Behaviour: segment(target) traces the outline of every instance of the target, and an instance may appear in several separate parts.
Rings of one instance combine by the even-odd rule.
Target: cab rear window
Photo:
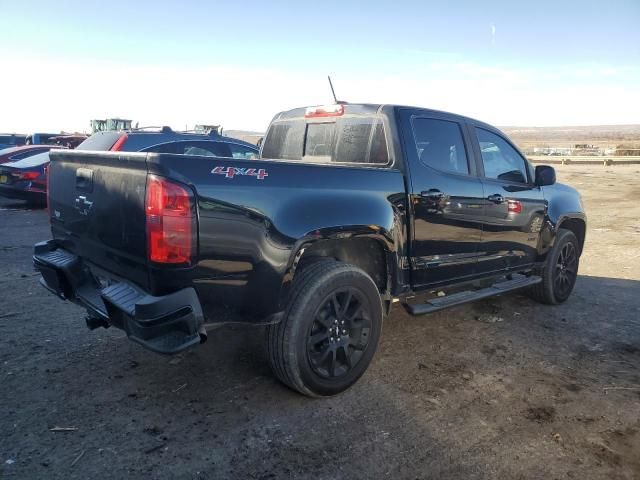
[[[327,163],[331,162],[348,163],[387,164],[389,159],[383,125],[381,119],[377,117],[347,117],[325,122],[312,122],[308,123],[303,119],[278,122],[272,124],[266,137],[262,152],[262,158],[289,160],[298,160],[316,163]]]

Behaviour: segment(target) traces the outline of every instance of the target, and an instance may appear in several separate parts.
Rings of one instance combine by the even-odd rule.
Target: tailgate
[[[53,236],[68,251],[82,258],[91,265],[97,266],[112,274],[126,278],[144,288],[148,286],[148,269],[146,259],[145,195],[147,171],[146,153],[91,152],[77,151],[52,151],[48,175],[49,201],[49,212]]]

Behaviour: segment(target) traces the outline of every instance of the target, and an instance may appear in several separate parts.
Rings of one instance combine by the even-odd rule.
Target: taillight
[[[330,105],[322,106],[308,107],[305,112],[305,118],[325,117],[342,116],[344,113],[344,106],[340,104],[335,105]]]
[[[118,139],[113,145],[110,150],[113,151],[121,151],[124,145],[128,138],[128,134],[122,134]]]
[[[192,196],[187,188],[163,178],[150,175],[147,181],[146,200],[145,205],[148,254],[148,259],[153,262],[175,264],[190,264],[192,255],[192,246],[194,242],[192,228],[193,223]]]
[[[26,172],[19,174],[18,178],[21,180],[33,180],[39,177],[40,176],[40,172]]]
[[[508,212],[514,213],[518,213],[518,214],[522,212],[522,205],[520,201],[516,200],[509,199],[507,200]]]

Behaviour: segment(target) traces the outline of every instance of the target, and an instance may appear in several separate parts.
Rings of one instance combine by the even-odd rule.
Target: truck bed
[[[378,167],[319,165],[290,161],[253,160],[147,153],[58,151],[53,153],[49,174],[49,210],[54,241],[66,251],[78,257],[104,287],[124,278],[142,291],[154,296],[170,294],[184,288],[194,287],[204,305],[220,303],[246,311],[275,312],[280,289],[292,260],[292,253],[309,239],[340,237],[342,232],[360,231],[364,235],[374,235],[393,242],[393,235],[398,235],[396,214],[400,214],[405,198],[404,176],[398,170]],[[193,194],[195,217],[193,261],[187,265],[158,264],[149,260],[145,208],[145,197],[149,175],[168,179],[183,186]]]

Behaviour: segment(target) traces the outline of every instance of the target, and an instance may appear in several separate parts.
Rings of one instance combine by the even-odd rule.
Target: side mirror
[[[552,185],[556,183],[556,175],[555,170],[553,167],[545,165],[540,165],[535,167],[535,185],[539,186],[543,186]]]

